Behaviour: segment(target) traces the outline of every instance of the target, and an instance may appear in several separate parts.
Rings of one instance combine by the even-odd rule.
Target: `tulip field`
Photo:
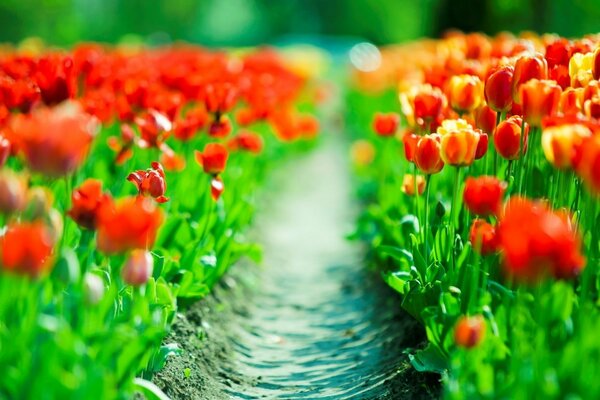
[[[451,31],[439,38],[381,47],[357,43],[342,62],[333,63],[323,49],[253,48],[218,50],[187,44],[158,46],[81,43],[67,49],[3,46],[0,55],[0,399],[325,398],[329,399],[428,398],[600,399],[600,339],[600,205],[600,36],[573,38],[527,33],[489,36]],[[253,374],[246,382],[231,368],[216,369],[212,377],[220,390],[201,395],[171,386],[197,378],[195,369],[176,367],[192,338],[203,348],[222,343]],[[258,293],[259,304],[229,316],[222,309],[246,293],[242,276],[269,282]],[[234,330],[248,331],[251,339],[210,336],[211,329]],[[192,318],[196,306],[213,313],[212,323]],[[160,374],[166,366],[182,376],[165,385]],[[179,336],[183,319],[191,326],[189,338]],[[272,330],[263,335],[249,330],[254,323]],[[212,366],[214,361],[195,356],[194,364]],[[258,267],[266,253],[265,272]]]

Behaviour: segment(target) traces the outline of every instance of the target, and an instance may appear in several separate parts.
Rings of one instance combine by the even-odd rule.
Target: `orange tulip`
[[[477,252],[482,255],[488,255],[496,253],[498,249],[497,239],[495,227],[486,221],[479,219],[475,219],[471,227],[469,239],[475,250]]]
[[[215,175],[222,173],[225,168],[229,154],[225,146],[218,143],[208,143],[201,154],[199,151],[195,151],[196,160],[203,168],[205,173]]]
[[[581,147],[585,139],[593,135],[591,130],[583,124],[568,124],[566,125],[553,126],[544,129],[542,135],[542,146],[546,159],[557,168],[575,168],[576,159],[581,153],[582,149]]]
[[[444,163],[455,166],[463,166],[472,164],[475,159],[477,149],[480,137],[480,132],[473,129],[473,127],[464,120],[459,119],[457,120],[447,120],[443,121],[441,126],[437,129],[437,133],[441,136],[441,155]]]
[[[553,116],[558,112],[558,108],[561,95],[561,88],[552,81],[545,81],[533,79],[520,86],[521,99],[522,103],[524,120],[533,127],[540,127],[542,119],[547,116]]]
[[[402,192],[410,196],[415,196],[415,178],[413,174],[405,174],[403,178],[402,188]],[[426,183],[424,177],[420,175],[417,175],[416,180],[416,186],[418,195],[422,195],[425,189]]]
[[[478,107],[483,101],[484,86],[480,79],[476,76],[472,75],[454,75],[450,80],[448,85],[448,97],[450,105],[456,112],[463,113],[471,112]]]
[[[475,316],[471,317],[463,316],[457,321],[455,328],[455,335],[454,333],[455,342],[457,346],[469,349],[478,345],[483,339],[485,332],[485,322],[482,316]]]

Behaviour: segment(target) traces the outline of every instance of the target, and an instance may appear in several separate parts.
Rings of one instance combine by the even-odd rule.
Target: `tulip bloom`
[[[228,136],[231,132],[232,128],[230,120],[228,116],[222,116],[217,120],[213,121],[209,126],[208,132],[210,137],[217,138],[224,138]]]
[[[592,74],[594,79],[596,80],[600,80],[600,47],[597,47],[593,54],[592,65]]]
[[[10,142],[14,144],[19,152],[23,154],[27,165],[32,170],[53,177],[63,176],[73,172],[82,164],[87,156],[91,144],[98,129],[97,119],[84,113],[76,103],[66,103],[60,106],[50,109],[44,108],[36,110],[28,115],[18,115],[13,120],[8,130],[7,135]]]
[[[140,170],[133,172],[128,175],[127,180],[135,184],[140,196],[151,196],[159,203],[165,203],[170,199],[164,196],[166,189],[166,180],[164,170],[161,164],[157,162],[151,162],[151,169],[144,170]]]
[[[356,140],[352,145],[350,151],[351,159],[354,165],[359,166],[366,166],[372,163],[375,157],[375,149],[373,145],[368,141],[364,140]]]
[[[552,81],[544,81],[533,79],[520,86],[521,97],[523,110],[523,117],[526,122],[532,126],[537,127],[541,127],[541,122],[543,117],[556,115],[561,97],[561,88]]]
[[[8,169],[2,169],[0,172],[0,213],[5,214],[11,214],[15,212],[21,211],[26,207],[27,189],[27,182],[24,176],[18,175],[13,171]]]
[[[111,200],[109,195],[102,192],[102,181],[95,179],[88,179],[82,183],[80,187],[73,191],[72,196],[72,207],[67,213],[80,227],[92,230],[96,228],[97,224],[98,212],[102,206]]]
[[[565,115],[577,115],[583,111],[583,104],[584,100],[583,98],[584,92],[582,88],[575,89],[573,88],[568,88],[561,93],[561,98],[559,104],[559,110]]]
[[[135,197],[129,197],[119,201],[115,204],[111,201],[103,205],[99,210],[97,223],[98,229],[98,249],[107,254],[113,254],[122,253],[134,249],[147,249],[152,247],[156,238],[157,231],[163,220],[163,213],[152,202],[145,198]]]
[[[496,230],[494,226],[484,220],[478,219],[474,219],[470,232],[469,239],[475,251],[482,255],[488,255],[496,253],[498,249]]]
[[[415,149],[414,160],[415,164],[419,170],[425,174],[434,174],[440,172],[444,165],[441,154],[441,140],[439,134],[429,134],[431,135],[426,135],[420,138]]]
[[[402,188],[402,192],[410,196],[415,196],[415,178],[413,174],[405,174],[403,178]],[[416,179],[416,187],[418,195],[422,195],[425,189],[426,183],[424,177],[419,174]]]
[[[521,100],[519,87],[532,79],[543,80],[548,78],[548,67],[547,62],[543,56],[539,54],[534,55],[527,55],[523,56],[516,61],[512,83],[512,95],[514,103],[521,104]]]
[[[373,120],[373,130],[380,136],[385,137],[389,136],[393,136],[397,130],[400,122],[400,116],[396,113],[386,113],[388,114],[380,113],[376,113]]]
[[[494,177],[490,176],[481,176],[476,178],[472,177],[467,178],[463,195],[464,199],[464,203],[468,210],[472,213],[479,216],[498,215],[501,207],[506,187],[506,183],[501,181]]]
[[[205,86],[204,93],[204,98],[206,110],[211,113],[224,113],[232,109],[237,99],[237,90],[233,83],[226,82],[222,83],[212,83]]]
[[[496,112],[506,112],[510,110],[513,102],[512,91],[512,86],[514,70],[513,66],[504,66],[492,73],[487,79],[485,85],[485,99],[489,107]]]
[[[203,152],[195,151],[196,162],[203,167],[205,173],[212,175],[217,175],[223,172],[225,168],[229,154],[225,146],[218,143],[209,143],[204,148]]]
[[[569,75],[571,79],[570,84],[574,88],[587,86],[590,81],[593,80],[594,53],[590,52],[585,54],[577,53],[572,56],[569,62]]]
[[[573,227],[567,214],[550,211],[545,204],[518,197],[513,197],[507,202],[503,217],[500,221],[497,228],[499,244],[503,257],[503,264],[507,273],[520,281],[534,282],[548,275],[558,278],[570,278],[579,275],[585,265],[585,260],[580,252],[581,240]]]
[[[527,153],[527,139],[529,131],[529,125],[525,123],[524,131],[522,127],[523,122],[520,116],[513,116],[508,119],[500,123],[496,129],[494,135],[494,145],[499,155],[508,160],[517,160],[520,156],[521,141],[523,142],[523,154]],[[524,134],[523,140],[521,140],[521,136],[522,130]]]
[[[483,132],[491,135],[493,133],[496,126],[497,113],[488,106],[484,104],[475,111],[475,126]]]
[[[402,138],[403,143],[404,147],[404,152],[406,160],[410,162],[414,162],[414,159],[418,141],[419,141],[420,137],[410,130],[406,130]]]
[[[483,84],[477,76],[471,75],[453,75],[449,82],[448,91],[448,98],[451,108],[459,113],[467,113],[472,111],[478,107],[483,102],[484,90]]]
[[[553,126],[544,129],[542,135],[542,146],[546,159],[554,166],[561,169],[568,168],[575,168],[577,163],[577,157],[581,155],[582,149],[581,147],[585,139],[593,135],[591,130],[583,124],[567,124],[565,125]]]
[[[431,124],[442,112],[448,100],[440,90],[436,88],[428,92],[422,92],[417,94],[414,99],[414,115],[417,122],[420,126]]]
[[[473,127],[464,120],[460,119],[456,120],[447,120],[443,121],[441,126],[437,129],[437,133],[441,136],[441,155],[444,163],[454,166],[460,166],[471,165],[475,158],[480,136],[480,132],[473,129]]]
[[[469,349],[475,347],[483,340],[485,333],[485,322],[482,316],[476,316],[470,317],[464,316],[460,317],[455,327],[454,339],[457,346]]]
[[[152,275],[154,263],[154,261],[151,253],[145,250],[135,249],[131,253],[122,268],[121,275],[124,282],[129,285],[136,286],[144,285]]]
[[[20,223],[13,223],[8,226],[6,231],[0,239],[0,252],[1,266],[4,270],[14,272],[18,274],[25,275],[35,278],[47,273],[52,268],[52,255],[54,244],[54,239],[51,231],[43,222],[22,222]]]

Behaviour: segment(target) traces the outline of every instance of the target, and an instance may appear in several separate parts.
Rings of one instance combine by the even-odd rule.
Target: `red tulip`
[[[487,79],[485,85],[485,99],[488,105],[493,111],[500,112],[506,112],[510,110],[513,102],[512,91],[512,86],[514,70],[513,66],[504,66],[492,73]]]
[[[410,162],[414,162],[414,159],[418,141],[419,141],[420,137],[410,130],[406,130],[402,138],[403,143],[404,147],[404,152],[406,160]]]
[[[0,252],[1,266],[4,270],[14,272],[18,274],[25,275],[35,278],[47,273],[52,268],[52,255],[54,244],[53,236],[51,231],[46,225],[41,222],[23,222],[19,223],[13,223],[8,226],[6,231],[0,239]]]
[[[426,135],[420,138],[415,149],[414,160],[415,164],[419,170],[425,174],[434,174],[440,172],[444,165],[441,155],[441,140],[439,134],[429,134],[431,135]]]
[[[481,176],[476,178],[472,177],[467,178],[463,195],[465,205],[470,212],[478,216],[498,215],[501,209],[503,198],[506,188],[506,184],[494,177],[490,176]]]
[[[158,229],[162,223],[163,217],[162,211],[146,198],[134,197],[128,197],[116,203],[109,201],[100,208],[97,221],[98,231],[98,249],[107,254],[122,253],[134,249],[148,249],[153,246]]]
[[[499,155],[508,160],[514,160],[520,157],[522,125],[524,123],[520,116],[513,116],[498,125],[494,134],[494,145]],[[525,123],[523,143],[523,154],[527,153],[527,139],[529,131],[529,125]]]
[[[487,255],[496,253],[498,250],[496,231],[495,227],[486,221],[479,219],[475,219],[471,227],[469,239],[475,250],[482,255]]]
[[[151,162],[151,169],[143,170],[139,170],[129,174],[127,180],[135,184],[140,196],[151,196],[159,203],[166,203],[169,199],[164,196],[166,189],[166,180],[164,170],[161,164],[157,162]]]
[[[254,132],[250,131],[242,131],[228,143],[228,147],[232,150],[240,149],[254,154],[258,154],[262,151],[264,144],[262,137],[258,134]]]
[[[507,202],[503,218],[499,222],[497,229],[499,240],[499,247],[503,256],[503,265],[508,274],[521,281],[534,282],[546,276],[553,276],[557,278],[570,278],[579,275],[585,265],[585,260],[580,252],[581,240],[571,224],[569,216],[563,213],[552,212],[545,204],[518,197],[513,197]]]
[[[222,145],[218,143],[208,143],[205,147],[203,152],[195,151],[196,162],[203,167],[205,173],[215,175],[222,173],[225,168],[229,154],[226,148]]]
[[[232,128],[230,120],[228,116],[222,116],[217,120],[213,121],[209,126],[208,132],[210,137],[217,138],[224,138],[228,136],[231,132]]]
[[[212,197],[214,201],[218,201],[225,188],[224,189],[224,184],[220,177],[216,176],[218,177],[214,177],[211,181],[211,197]]]
[[[386,113],[388,114],[380,113],[376,113],[374,117],[373,124],[373,130],[379,135],[384,137],[387,136],[393,136],[396,132],[398,128],[400,121],[400,116],[396,113]]]
[[[542,118],[555,115],[558,111],[558,108],[561,96],[561,88],[552,81],[544,81],[533,79],[520,86],[521,97],[523,110],[523,117],[526,122],[532,126],[537,127],[541,126]]]
[[[548,66],[544,57],[539,54],[534,55],[525,55],[518,59],[515,66],[512,83],[512,93],[513,101],[518,104],[521,104],[521,100],[519,87],[532,79],[543,80],[548,78]]]
[[[72,204],[71,209],[67,213],[80,227],[91,230],[96,229],[99,210],[102,206],[111,201],[110,196],[102,192],[102,181],[95,179],[88,179],[82,183],[80,187],[73,191],[72,196]]]

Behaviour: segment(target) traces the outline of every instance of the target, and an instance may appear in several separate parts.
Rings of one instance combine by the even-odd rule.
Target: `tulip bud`
[[[373,130],[380,136],[386,137],[387,136],[393,136],[397,130],[400,120],[400,116],[396,113],[389,113],[385,114],[381,113],[376,113],[373,120]]]
[[[402,192],[410,196],[415,196],[415,178],[413,174],[405,174],[403,178],[402,188]],[[424,177],[419,174],[416,178],[416,187],[418,195],[422,195],[425,189],[426,183]]]
[[[455,342],[457,346],[469,349],[478,345],[483,339],[485,332],[485,323],[483,317],[479,316],[475,316],[471,317],[463,316],[458,321],[455,327]]]
[[[497,113],[488,106],[484,104],[475,111],[475,126],[483,132],[485,133],[492,134],[495,128],[496,124]]]
[[[495,227],[484,220],[478,219],[474,219],[470,232],[470,241],[475,251],[482,255],[488,255],[496,253],[498,249],[498,244]]]
[[[406,160],[410,162],[414,162],[414,158],[417,145],[420,137],[411,131],[407,130],[403,136],[402,140],[404,147],[404,152]]]
[[[523,154],[527,153],[527,139],[529,131],[529,126],[525,122],[524,135],[523,141],[521,138],[522,126],[523,122],[520,116],[513,116],[508,119],[500,123],[496,129],[494,135],[494,145],[499,155],[508,160],[515,160],[520,157],[521,141],[523,144]]]
[[[470,112],[478,107],[483,102],[483,84],[477,76],[471,75],[453,75],[449,82],[448,97],[452,109],[459,113],[465,113]]]
[[[11,170],[0,170],[0,213],[9,214],[25,209],[27,190],[27,183],[23,176],[18,175]]]
[[[479,139],[476,150],[475,156],[475,160],[479,160],[480,159],[487,153],[489,145],[489,138],[487,133],[481,133],[479,137]]]
[[[105,291],[105,287],[104,282],[101,277],[95,274],[87,272],[84,277],[83,282],[84,299],[86,303],[90,305],[95,305],[99,303],[102,299],[104,295]]]
[[[220,177],[216,177],[211,180],[211,196],[215,202],[217,202],[224,190],[224,184]]]
[[[523,56],[516,61],[512,84],[512,91],[513,101],[518,104],[521,104],[520,92],[519,89],[520,85],[527,82],[532,79],[545,80],[548,76],[548,66],[544,57],[539,54],[534,55],[527,55]]]
[[[520,86],[521,97],[523,110],[523,117],[526,122],[532,126],[537,127],[541,127],[541,122],[543,117],[556,115],[558,108],[561,95],[561,88],[552,81],[545,81],[533,79]]]
[[[489,107],[496,112],[505,112],[509,111],[513,103],[512,90],[512,85],[514,70],[513,66],[505,66],[492,73],[487,79],[485,85],[485,99]]]
[[[140,286],[146,283],[151,276],[153,271],[153,258],[150,252],[139,249],[134,249],[130,254],[122,269],[121,274],[123,281],[128,284],[134,286]]]
[[[439,134],[432,134],[421,137],[419,140],[416,147],[414,157],[414,162],[418,169],[425,174],[434,174],[440,172],[444,165],[444,163],[441,157],[441,140]]]

